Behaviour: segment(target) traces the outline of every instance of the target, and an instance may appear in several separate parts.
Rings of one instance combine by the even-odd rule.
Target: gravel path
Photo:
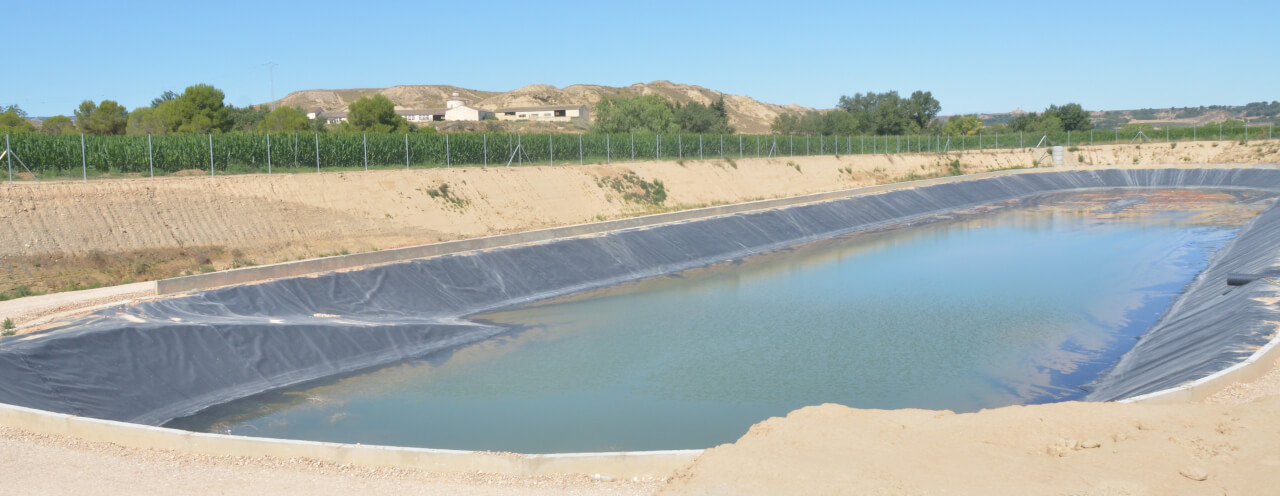
[[[63,292],[37,296],[32,296],[0,302],[0,320],[10,317],[19,328],[19,332],[34,330],[36,326],[61,316],[83,313],[100,306],[156,296],[156,283],[152,281],[144,282],[86,290]]]

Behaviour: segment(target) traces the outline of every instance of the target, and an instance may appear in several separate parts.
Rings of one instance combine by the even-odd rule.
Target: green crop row
[[[471,133],[433,134],[246,134],[135,136],[96,136],[25,134],[7,136],[10,148],[21,162],[13,165],[18,173],[24,164],[39,176],[123,174],[127,175],[168,174],[184,171],[226,173],[345,168],[434,167],[486,165],[551,165],[640,160],[686,160],[780,156],[905,153],[979,149],[1033,147],[1039,145],[1081,145],[1160,141],[1273,139],[1271,127],[1235,127],[1133,128],[1050,134],[1013,133],[954,136],[926,135],[896,136],[687,135],[621,134],[493,134]]]

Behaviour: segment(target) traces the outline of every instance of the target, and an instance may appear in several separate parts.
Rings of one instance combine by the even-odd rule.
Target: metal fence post
[[[12,162],[10,143],[9,133],[6,133],[5,137],[6,147],[6,151],[5,156],[7,160],[8,164],[8,170],[9,182],[11,186],[13,182]]]
[[[740,160],[743,159],[744,151],[743,143],[743,139],[742,135],[739,135],[739,142]]]
[[[634,132],[629,133],[630,143],[630,159],[633,163],[635,160],[635,153]]]
[[[584,161],[583,156],[583,148],[582,139],[583,139],[581,134],[579,134],[579,143],[580,165],[583,165]],[[608,135],[606,135],[606,141],[608,141]]]
[[[1089,145],[1091,146],[1094,144],[1093,137],[1094,132],[1093,129],[1090,129]]]
[[[214,160],[212,138],[210,133],[208,139],[210,155],[210,163],[211,177],[215,176],[214,167]]]
[[[611,163],[611,148],[610,135],[606,133],[606,163],[607,165]]]
[[[678,135],[678,159],[682,159],[682,135]]]
[[[272,171],[271,148],[270,134],[267,134],[266,137],[267,151],[268,173],[269,177],[271,175]]]
[[[699,160],[703,160],[704,159],[703,148],[703,137],[700,133],[698,136],[699,140]]]
[[[1071,131],[1069,129],[1067,132],[1067,146],[1070,146],[1071,142],[1070,139],[1071,135]]]
[[[1119,127],[1115,128],[1115,144],[1118,145],[1118,131]]]
[[[320,156],[318,144],[318,131],[315,135],[315,152],[317,172],[319,173],[321,169],[320,160]]]
[[[404,141],[406,164],[406,170],[409,170],[410,166],[410,157],[409,150],[408,137],[407,132],[404,136]],[[487,134],[485,137],[486,142],[485,159],[485,164],[487,167]]]
[[[549,134],[548,136],[549,146],[549,165],[554,166],[554,150],[553,135]]]
[[[85,149],[85,137],[83,133],[81,135],[81,144],[82,166],[83,181],[87,182],[87,161]],[[212,171],[212,153],[211,142],[210,140],[211,160],[211,173]]]
[[[148,157],[149,161],[150,177],[154,180],[154,164],[152,148],[152,139],[150,134],[148,134]],[[6,138],[6,147],[7,145],[7,135]]]
[[[860,154],[865,154],[865,135],[860,135]]]
[[[719,139],[720,141],[720,158],[723,159],[724,157],[724,148],[723,135],[720,135]]]
[[[660,144],[661,136],[655,133],[655,161],[660,160],[660,153],[661,149]]]
[[[1223,130],[1223,123],[1220,123],[1219,141],[1220,140],[1222,140]]]
[[[368,171],[367,150],[367,134],[362,133],[363,147],[362,155],[364,168],[365,171]]]
[[[449,145],[449,134],[446,133],[445,136],[446,158],[446,167],[451,168],[450,146]]]
[[[790,135],[789,152],[789,156],[794,156],[794,135]]]

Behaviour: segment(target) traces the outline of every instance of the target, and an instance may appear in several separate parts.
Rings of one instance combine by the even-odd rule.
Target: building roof
[[[586,108],[586,104],[568,104],[566,105],[534,106],[528,107],[515,107],[498,109],[497,112],[530,112],[554,110],[565,110]]]

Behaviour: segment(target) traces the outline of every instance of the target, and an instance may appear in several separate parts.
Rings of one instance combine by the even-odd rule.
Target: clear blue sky
[[[113,99],[130,108],[145,105],[161,92],[204,82],[226,91],[228,103],[240,106],[269,101],[271,90],[265,62],[275,62],[275,97],[301,89],[379,87],[403,84],[446,84],[499,92],[538,82],[562,87],[579,83],[619,86],[662,79],[746,95],[770,103],[831,107],[843,93],[928,89],[943,103],[943,114],[1042,109],[1050,103],[1081,102],[1088,110],[1231,104],[1280,99],[1280,44],[1276,40],[1280,3],[1275,0],[1227,2],[989,2],[958,5],[953,2],[608,2],[239,2],[76,2],[9,0],[0,11],[8,32],[0,90],[0,104],[17,104],[34,116],[70,114],[82,99]]]

